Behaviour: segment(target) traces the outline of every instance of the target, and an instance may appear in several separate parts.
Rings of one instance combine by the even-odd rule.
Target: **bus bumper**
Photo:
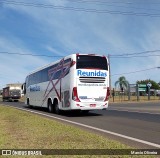
[[[82,110],[106,110],[108,107],[108,101],[106,102],[88,102],[90,103],[86,102],[78,102],[72,101],[72,102],[70,106],[71,110],[79,110],[77,109]]]

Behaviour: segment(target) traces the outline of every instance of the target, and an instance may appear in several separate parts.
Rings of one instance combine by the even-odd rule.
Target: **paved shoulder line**
[[[77,125],[91,129],[106,133],[120,137],[130,140],[138,142],[144,144],[152,146],[158,148],[160,148],[160,144],[157,144],[150,142],[142,140],[132,137],[124,135],[117,133],[102,129],[91,126],[76,122],[72,121],[57,117],[46,114],[39,112],[31,110],[20,108],[7,105],[7,106],[21,110],[26,111],[37,114],[45,116],[59,120],[67,122],[73,124]]]

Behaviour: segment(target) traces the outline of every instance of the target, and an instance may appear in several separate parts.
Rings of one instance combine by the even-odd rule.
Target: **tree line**
[[[115,87],[119,87],[121,91],[123,91],[127,89],[128,89],[129,83],[130,82],[126,80],[125,76],[120,76],[122,77],[119,77],[117,81],[115,83]],[[160,90],[160,82],[158,83],[153,80],[149,79],[145,79],[147,80],[141,80],[136,82],[136,84],[144,84],[148,85],[146,84],[151,83],[152,84],[151,89]]]

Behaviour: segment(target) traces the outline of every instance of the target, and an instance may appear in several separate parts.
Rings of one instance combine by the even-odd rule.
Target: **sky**
[[[59,59],[64,56],[75,53],[92,53],[109,56],[110,57],[111,77],[112,88],[120,76],[125,76],[130,84],[135,84],[137,80],[141,80],[150,79],[160,83],[160,69],[156,68],[160,66],[160,0],[78,0],[12,0],[0,0],[0,90],[9,83],[23,83],[27,74],[36,69]],[[47,55],[45,56],[34,56],[36,55]],[[21,55],[23,54],[31,54],[29,55]]]

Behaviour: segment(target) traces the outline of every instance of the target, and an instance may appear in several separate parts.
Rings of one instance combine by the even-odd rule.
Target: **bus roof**
[[[58,63],[63,59],[64,59],[64,60],[69,58],[73,58],[73,56],[80,55],[87,55],[96,56],[100,56],[104,57],[104,55],[96,54],[92,54],[78,53],[74,53],[76,54],[71,54],[67,56],[63,57],[60,59],[56,61],[50,63],[42,67],[36,69],[31,72],[26,76],[28,76],[39,71],[44,69],[48,67]],[[106,56],[105,55],[105,57],[106,57]]]

